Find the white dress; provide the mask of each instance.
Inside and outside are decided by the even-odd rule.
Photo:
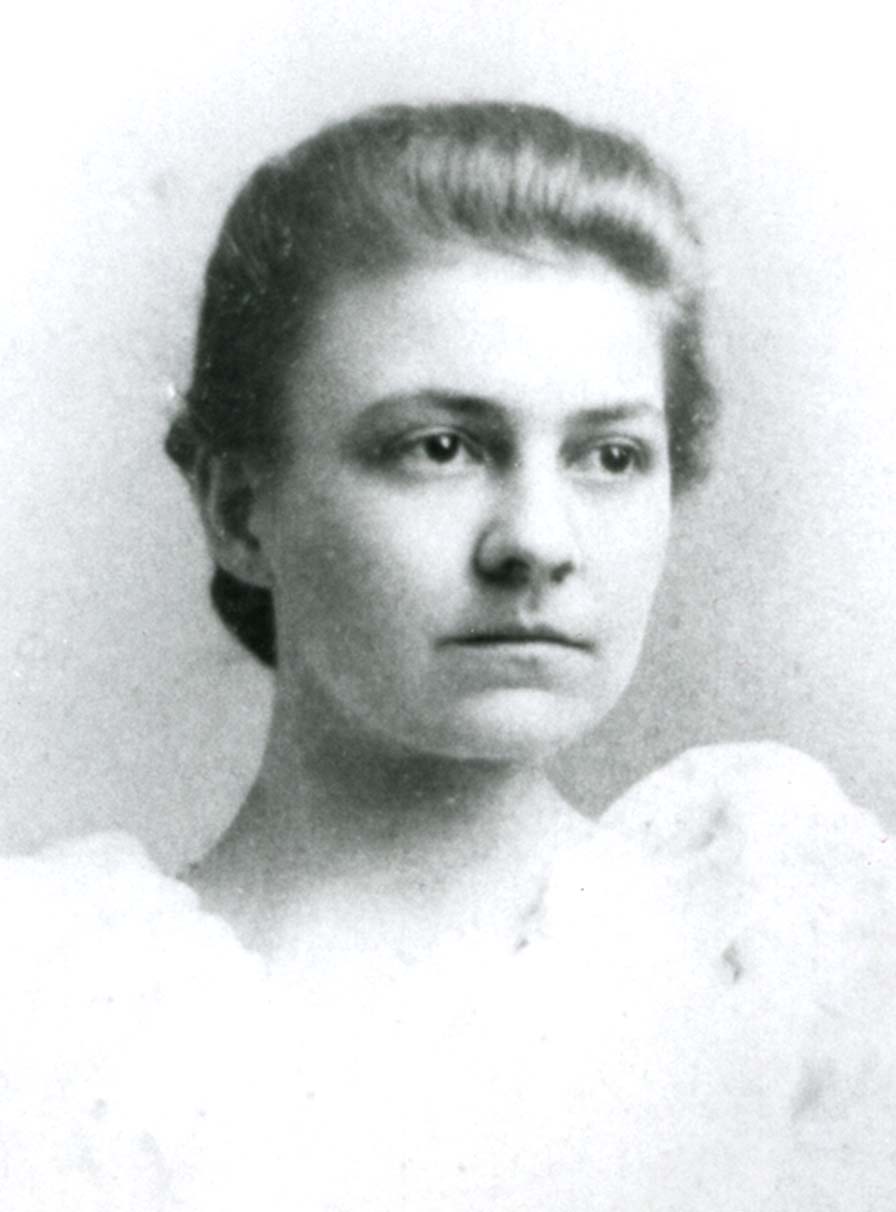
[[[774,744],[695,749],[640,783],[608,810],[585,845],[560,860],[515,955],[447,949],[419,979],[391,988],[350,969],[304,987],[242,948],[223,921],[199,909],[194,893],[158,872],[133,840],[106,834],[0,862],[0,1208],[16,1212],[634,1212],[894,1212],[896,1201],[896,847],[872,816],[849,804],[822,766]]]

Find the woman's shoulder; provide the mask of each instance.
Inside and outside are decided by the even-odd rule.
[[[731,980],[764,1019],[763,1032],[773,1032],[776,1020],[811,1039],[817,1067],[806,1071],[807,1089],[824,1088],[830,1101],[837,1087],[848,1102],[863,1088],[878,1083],[878,1092],[864,1104],[873,1107],[882,1098],[892,1113],[896,1096],[896,840],[873,813],[852,803],[825,765],[794,749],[773,742],[710,746],[689,751],[638,783],[609,810],[604,823],[636,847],[672,890],[690,930],[708,955],[723,960]]]
[[[6,953],[12,947],[23,954],[60,946],[70,947],[75,940],[101,936],[108,947],[119,937],[124,945],[129,945],[128,937],[147,932],[160,939],[172,927],[190,926],[206,935],[224,937],[229,933],[224,923],[201,910],[196,894],[179,880],[163,873],[136,838],[124,832],[106,831],[53,843],[31,854],[0,858],[0,944]]]
[[[896,842],[875,815],[850,801],[826,766],[803,753],[783,745],[765,742],[711,746],[690,750],[639,782],[609,809],[601,824],[627,841],[675,886],[681,899],[696,912],[759,938],[788,943],[787,964],[797,964],[800,953],[818,971],[880,961],[887,951],[896,954]]]
[[[703,847],[711,838],[732,828],[772,824],[794,837],[810,823],[828,836],[848,837],[862,845],[884,833],[873,814],[849,801],[833,774],[821,762],[799,750],[777,742],[761,741],[707,745],[690,749],[637,782],[608,809],[604,819],[609,826],[641,837],[652,849],[682,852]]]
[[[838,889],[859,883],[866,898],[896,899],[896,839],[891,838],[882,822],[871,812],[851,802],[827,767],[807,754],[778,743],[754,742],[693,748],[646,777],[614,803],[602,818],[604,826],[623,836],[658,861],[694,871],[713,869],[720,876],[737,868],[754,880],[774,878],[780,890],[808,880],[823,880],[831,909]]]
[[[224,920],[204,911],[195,892],[177,879],[162,872],[139,841],[127,833],[109,831],[54,843],[31,855],[0,858],[0,971],[7,986],[19,990],[18,1004],[27,1005],[29,991],[46,1005],[48,990],[58,989],[70,1004],[103,996],[122,1005],[146,998],[150,990],[177,986],[177,976],[188,977],[191,988],[260,966],[260,960],[245,950]]]
[[[556,867],[552,900],[566,906],[565,924],[575,916],[575,906],[610,899],[631,908],[632,915],[649,902],[654,911],[640,915],[694,938],[707,955],[717,950],[737,978],[750,957],[771,985],[774,971],[790,986],[802,969],[806,987],[818,991],[826,976],[844,986],[861,965],[876,969],[869,984],[896,1004],[896,967],[886,957],[896,954],[896,842],[874,815],[851,802],[830,772],[817,760],[784,745],[764,742],[714,745],[690,750],[642,779],[604,812],[587,842]]]
[[[160,896],[185,903],[184,891],[176,880],[165,876],[136,837],[124,831],[108,830],[51,842],[32,853],[0,857],[0,897],[5,908],[11,908],[15,899],[44,898],[50,889],[55,890],[57,902],[65,901],[83,906],[96,905],[112,896],[117,901],[158,900]],[[2,924],[9,924],[5,915]]]
[[[664,906],[662,951],[686,949],[695,976],[703,975],[703,994],[694,998],[694,1023],[729,1024],[741,1050],[730,1075],[733,1089],[747,1072],[770,1089],[790,1149],[780,1174],[780,1191],[792,1196],[791,1206],[847,1208],[847,1193],[867,1189],[867,1208],[890,1208],[896,1179],[891,1129],[896,1102],[896,843],[874,814],[853,804],[823,764],[789,747],[770,743],[722,744],[688,751],[641,781],[609,808],[599,824],[649,874],[645,886],[658,885],[657,904]]]
[[[227,1103],[223,1081],[235,1081],[234,1036],[249,1039],[265,994],[260,961],[244,950],[223,921],[201,910],[196,893],[161,872],[136,840],[124,834],[102,833],[49,846],[33,855],[0,859],[0,1060],[0,1139],[4,1160],[0,1181],[2,1206],[35,1208],[34,1174],[41,1174],[39,1206],[76,1207],[92,1212],[111,1207],[156,1208],[181,1205],[174,1197],[191,1172],[193,1152],[205,1148]]]

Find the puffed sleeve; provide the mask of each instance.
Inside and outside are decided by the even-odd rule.
[[[0,861],[0,969],[4,989],[0,1004],[0,1206],[22,1212],[166,1212],[235,1207],[227,1190],[228,1156],[234,1153],[226,1094],[234,1084],[246,1090],[245,1077],[238,1077],[234,1036],[247,1021],[257,1030],[259,968],[220,921],[199,911],[193,892],[160,874],[136,842],[123,835],[105,834],[50,848],[37,856]]]
[[[775,1121],[781,1144],[767,1188],[776,1208],[832,1212],[891,1212],[896,1205],[896,842],[873,815],[851,804],[825,767],[793,749],[771,744],[744,744],[695,749],[642,782],[611,809],[606,823],[631,838],[663,869],[707,965],[730,985],[726,1004],[740,1015],[741,1032],[756,1057],[765,1058],[780,1115]]]

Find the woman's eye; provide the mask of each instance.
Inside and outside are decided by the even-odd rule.
[[[419,440],[421,451],[427,459],[438,464],[446,464],[454,461],[463,450],[461,439],[457,434],[449,433],[430,434]]]
[[[601,448],[599,454],[601,467],[610,474],[623,474],[634,466],[636,459],[636,453],[632,447],[616,444],[611,444]]]
[[[629,442],[605,442],[592,448],[575,460],[575,465],[586,474],[599,478],[620,478],[634,473],[644,468],[645,458],[642,450]]]
[[[427,471],[441,467],[460,469],[482,461],[473,443],[463,435],[452,431],[434,431],[409,438],[396,444],[391,451],[391,457],[398,464],[416,471]]]

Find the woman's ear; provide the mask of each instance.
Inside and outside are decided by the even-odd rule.
[[[216,564],[241,581],[262,588],[271,588],[273,580],[262,518],[266,490],[271,480],[242,457],[229,454],[208,454],[200,457],[192,483],[193,493],[200,513],[210,553]]]

